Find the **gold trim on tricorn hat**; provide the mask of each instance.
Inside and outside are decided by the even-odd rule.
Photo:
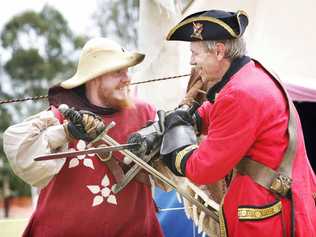
[[[237,13],[218,10],[212,10],[208,11],[204,11],[192,14],[188,16],[175,26],[170,31],[167,36],[167,40],[192,41],[215,40],[221,40],[239,38],[244,32],[248,24],[248,17],[246,13],[242,10],[235,12]]]
[[[86,82],[104,74],[116,71],[136,65],[143,61],[145,55],[137,52],[127,52],[123,50],[121,46],[112,40],[111,39],[99,37],[89,40],[85,45],[82,50],[76,72],[74,76],[65,81],[60,84],[60,86],[66,89],[71,89],[77,87],[86,83]]]

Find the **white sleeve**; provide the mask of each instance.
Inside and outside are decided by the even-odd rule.
[[[68,142],[63,127],[55,117],[52,111],[44,111],[27,119],[21,123],[11,126],[4,132],[3,138],[4,150],[13,171],[18,176],[23,180],[31,185],[41,188],[45,187],[49,182],[60,170],[65,163],[65,159],[61,159],[42,161],[35,161],[33,160],[36,156],[50,153],[59,150],[66,150],[68,146]]]

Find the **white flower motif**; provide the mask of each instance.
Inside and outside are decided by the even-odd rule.
[[[116,197],[114,195],[110,195],[107,199],[108,202],[113,204],[117,205]]]
[[[110,195],[111,191],[109,188],[106,187],[102,189],[101,192],[102,196],[104,197],[108,197]]]
[[[101,204],[106,199],[107,202],[111,204],[117,205],[117,201],[115,195],[112,193],[113,187],[115,184],[110,187],[110,181],[107,175],[105,175],[101,181],[101,185],[87,185],[87,187],[91,193],[95,194],[92,205],[93,207]]]
[[[94,194],[96,194],[100,192],[100,187],[97,185],[89,185],[87,186],[90,191]]]
[[[94,169],[94,167],[92,159],[88,158],[94,156],[94,154],[88,154],[86,155],[78,155],[78,156],[71,159],[68,167],[71,168],[78,166],[80,164],[80,160],[83,160],[83,162],[82,162],[84,166],[89,168]],[[86,148],[86,144],[83,140],[79,140],[76,146],[76,149],[71,148],[70,151],[74,151],[79,150],[79,151],[87,149]]]
[[[102,186],[107,187],[110,183],[110,181],[107,175],[105,175],[101,182]]]
[[[71,168],[75,167],[79,165],[79,160],[76,158],[72,158],[69,163],[69,168]]]
[[[96,206],[101,204],[103,201],[104,200],[102,196],[98,195],[94,197],[92,206]]]
[[[83,160],[83,165],[90,168],[94,169],[94,165],[93,164],[92,159],[89,159],[87,158]]]

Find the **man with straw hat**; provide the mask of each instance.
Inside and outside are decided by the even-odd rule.
[[[129,95],[129,89],[130,79],[128,75],[128,68],[138,64],[145,58],[143,54],[124,51],[116,42],[106,38],[95,38],[88,41],[82,49],[77,70],[74,76],[49,90],[49,97],[50,109],[31,117],[19,124],[9,127],[4,134],[4,149],[14,172],[26,182],[41,189],[36,209],[32,216],[23,236],[142,236],[162,236],[162,232],[156,216],[156,210],[152,198],[151,187],[148,175],[140,172],[121,192],[113,193],[113,187],[124,175],[123,171],[129,168],[122,154],[117,152],[109,155],[115,157],[105,162],[101,161],[96,155],[92,154],[53,160],[41,161],[33,161],[35,156],[67,149],[86,150],[86,145],[100,134],[100,127],[113,121],[117,124],[108,131],[108,135],[120,143],[126,143],[129,134],[145,126],[148,120],[155,120],[155,109],[148,104],[133,98]],[[75,122],[75,118],[65,119],[58,108],[62,104],[66,104],[77,111],[82,120]]]
[[[170,30],[166,40],[191,41],[191,64],[197,67],[203,80],[216,84],[207,91],[207,100],[198,110],[193,119],[185,111],[177,110],[166,117],[166,130],[163,140],[161,152],[167,165],[175,174],[186,177],[197,184],[209,184],[221,179],[233,169],[237,169],[237,174],[232,181],[223,202],[219,217],[221,236],[261,236],[316,236],[316,205],[315,201],[316,179],[306,155],[302,131],[298,115],[290,98],[278,79],[258,62],[245,55],[246,47],[242,36],[248,24],[248,16],[244,11],[230,12],[219,10],[209,10],[195,13],[185,18]],[[193,128],[194,122],[207,137],[197,146]]]

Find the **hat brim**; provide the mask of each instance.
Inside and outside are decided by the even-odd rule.
[[[116,71],[134,66],[140,63],[144,60],[145,56],[145,55],[140,53],[134,52],[122,52],[117,58],[107,62],[103,64],[101,61],[102,65],[102,66],[95,71],[89,73],[85,75],[83,75],[77,71],[77,73],[72,77],[61,83],[60,84],[61,87],[65,89],[71,89],[80,86],[93,79],[104,74]]]

